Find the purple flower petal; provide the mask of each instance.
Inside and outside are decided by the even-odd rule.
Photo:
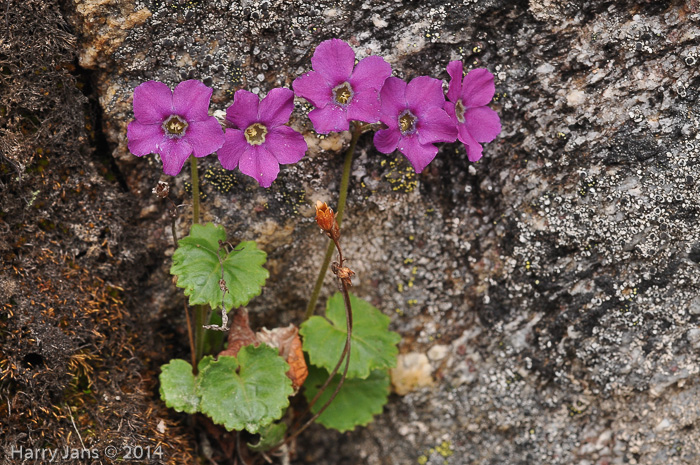
[[[311,71],[299,77],[293,81],[292,86],[296,95],[304,98],[318,108],[323,108],[333,99],[332,88],[320,74],[314,71]]]
[[[225,133],[225,141],[221,148],[217,150],[218,159],[223,167],[228,170],[234,170],[238,165],[241,158],[245,151],[249,150],[252,146],[245,140],[244,130],[234,129],[227,129]]]
[[[446,68],[447,72],[451,79],[450,80],[447,95],[447,97],[450,101],[455,102],[460,98],[461,94],[462,85],[463,77],[463,65],[461,61],[451,61]]]
[[[400,131],[397,129],[384,129],[376,132],[374,136],[374,144],[377,149],[381,152],[387,154],[391,153],[397,148],[400,138]]]
[[[292,90],[285,88],[273,88],[261,101],[258,108],[258,120],[269,128],[279,126],[288,122],[294,107],[293,99],[294,95]]]
[[[472,69],[465,77],[463,83],[460,96],[463,104],[465,108],[469,108],[487,105],[493,97],[495,92],[494,76],[485,68]]]
[[[381,105],[381,109],[380,120],[385,124],[391,128],[396,128],[398,124],[397,119],[400,112],[407,108],[405,93],[407,85],[403,80],[393,77],[389,77],[385,82],[380,93]]]
[[[445,99],[442,88],[442,81],[428,76],[420,76],[411,80],[406,87],[405,96],[407,102],[409,102],[409,106],[416,116],[420,118],[423,112],[431,108],[444,108]]]
[[[437,142],[454,142],[457,138],[457,129],[453,121],[444,110],[438,108],[434,108],[423,113],[422,117],[419,118],[417,124],[417,133],[420,144],[427,144]]]
[[[318,45],[311,59],[313,69],[322,75],[332,88],[348,80],[353,70],[354,65],[355,55],[351,47],[343,41],[338,39],[331,39],[323,42]]]
[[[490,108],[484,106],[468,109],[465,113],[465,122],[464,124],[471,135],[477,142],[490,142],[496,138],[501,130],[500,118],[496,112]]]
[[[161,124],[169,115],[173,114],[172,102],[173,96],[172,92],[166,84],[155,81],[147,81],[136,87],[134,91],[133,102],[134,116],[141,124]]]
[[[268,188],[276,178],[279,172],[279,164],[276,158],[262,145],[257,146],[250,146],[250,149],[244,152],[239,161],[239,168],[243,173],[256,179],[262,187]]]
[[[406,156],[411,163],[416,173],[421,173],[424,168],[434,159],[438,151],[437,147],[431,144],[421,144],[417,136],[415,135],[402,137],[398,145],[398,150]]]
[[[456,117],[455,108],[455,104],[449,101],[446,101],[445,104],[444,109],[445,111],[452,120],[454,125],[460,124],[459,123]]]
[[[203,157],[212,153],[219,149],[223,144],[225,140],[223,131],[218,121],[215,117],[207,117],[207,119],[200,121],[193,121],[189,123],[184,137],[193,149],[193,153],[195,157]]]
[[[381,105],[378,91],[371,89],[360,91],[356,91],[353,99],[347,108],[347,120],[355,120],[370,123],[375,123],[379,121]]]
[[[191,145],[184,139],[166,139],[160,144],[158,153],[160,154],[163,165],[163,169],[164,173],[175,177],[181,170],[185,162],[189,157],[193,150]]]
[[[353,71],[351,76],[348,81],[355,92],[372,89],[378,92],[382,87],[386,79],[391,76],[391,65],[385,61],[381,56],[368,56],[358,62]]]
[[[464,124],[458,126],[458,139],[464,143],[467,153],[468,158],[471,162],[475,162],[479,160],[482,156],[482,152],[483,148],[471,135]]]
[[[304,156],[307,149],[307,145],[302,134],[287,126],[278,126],[270,130],[266,137],[266,141],[264,145],[274,156],[280,164],[290,164],[298,162]]]
[[[209,117],[209,108],[210,100],[213,90],[197,80],[188,80],[180,83],[175,87],[172,98],[174,114],[181,116],[189,122],[196,121],[202,121]]]
[[[128,148],[133,155],[140,157],[152,153],[158,152],[159,145],[165,138],[161,125],[157,124],[142,124],[138,121],[132,121],[127,128]]]
[[[226,120],[237,128],[245,130],[250,125],[258,121],[258,117],[259,97],[251,92],[241,89],[234,94],[234,102],[228,108],[226,114]]]
[[[318,108],[312,111],[308,115],[313,124],[316,131],[321,134],[326,134],[330,132],[335,132],[344,131],[349,129],[349,124],[347,119],[346,110],[336,105],[332,104],[322,108]]]

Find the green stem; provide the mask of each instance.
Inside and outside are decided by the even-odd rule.
[[[206,313],[204,305],[196,305],[194,308],[194,346],[195,350],[194,359],[195,363],[199,363],[203,356],[205,332],[204,328]],[[191,170],[191,176],[193,203],[193,215],[192,220],[193,224],[198,224],[200,217],[200,198],[197,160],[193,154],[190,158]],[[196,373],[197,367],[196,365],[192,368]]]
[[[207,323],[208,313],[205,305],[196,305],[194,308],[195,332],[194,330],[195,348],[195,363],[199,363],[203,356],[205,337],[205,332],[204,325]],[[196,373],[197,366],[193,367]]]
[[[346,202],[353,157],[357,141],[362,133],[366,126],[362,125],[356,124],[354,128],[351,143],[345,155],[345,157],[337,208],[336,219],[339,226],[341,225],[344,210]],[[322,265],[306,310],[304,320],[308,320],[313,315],[323,284],[334,250],[334,245],[332,241],[329,241]]]
[[[193,224],[198,224],[200,217],[199,212],[200,208],[200,201],[199,184],[197,163],[197,159],[196,159],[193,154],[190,158],[191,170],[192,191],[193,199]]]

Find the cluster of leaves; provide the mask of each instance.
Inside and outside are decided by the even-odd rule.
[[[287,374],[289,366],[276,349],[261,344],[244,346],[235,356],[222,355],[217,358],[207,354],[198,364],[196,372],[189,362],[175,359],[162,367],[160,394],[167,406],[185,413],[203,413],[229,430],[245,430],[261,434],[261,442],[250,447],[263,449],[272,447],[284,433],[283,423],[272,423],[283,416],[294,390]],[[249,300],[260,293],[269,273],[262,267],[267,257],[253,242],[243,242],[227,249],[224,228],[210,224],[194,224],[188,237],[181,239],[173,258],[172,273],[178,277],[177,286],[185,289],[190,305],[209,304],[213,310],[222,307],[226,310],[247,304]],[[366,301],[349,295],[355,321],[352,334],[352,346],[347,379],[333,402],[316,421],[327,427],[344,432],[369,423],[374,415],[380,413],[389,393],[389,368],[395,366],[399,335],[388,330],[390,319]],[[314,316],[301,325],[303,348],[312,366],[304,387],[304,394],[310,402],[341,357],[347,334],[343,296],[339,292],[327,301],[326,318]],[[341,376],[336,376],[312,408],[315,414],[334,391]]]

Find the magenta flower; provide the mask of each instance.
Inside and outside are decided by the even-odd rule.
[[[304,98],[317,107],[309,113],[309,117],[318,133],[326,134],[332,131],[342,131],[350,129],[348,121],[353,120],[374,123],[379,120],[380,112],[379,92],[384,82],[391,74],[391,66],[380,56],[368,56],[354,66],[355,55],[351,47],[340,39],[330,39],[318,45],[311,60],[314,71],[309,72],[295,79],[292,85],[296,95]]]
[[[279,164],[290,164],[298,162],[304,155],[307,149],[307,145],[302,135],[284,124],[288,122],[294,107],[293,101],[294,95],[290,89],[276,88],[271,90],[261,102],[258,96],[246,90],[238,90],[234,96],[234,102],[227,110],[226,120],[234,127],[225,130],[225,144],[218,151],[218,157],[223,167],[231,171],[238,166],[243,173],[256,179],[262,187],[269,187],[279,174]]]
[[[403,80],[393,77],[387,79],[381,91],[381,120],[388,128],[376,132],[374,136],[374,144],[381,153],[390,153],[397,149],[407,157],[418,174],[436,157],[438,149],[433,143],[440,142],[452,142],[456,140],[457,134],[456,128],[443,108],[445,101],[442,89],[442,81],[426,76],[415,77],[408,85]]]
[[[132,154],[139,157],[152,153],[160,154],[163,164],[163,172],[174,177],[180,172],[185,162],[192,153],[196,157],[203,157],[212,153],[221,147],[224,142],[223,130],[215,117],[209,116],[208,112],[212,89],[197,80],[189,80],[179,83],[172,92],[166,84],[155,81],[148,81],[139,85],[134,91],[133,106],[135,121],[130,122],[127,129],[128,147]]]
[[[472,69],[463,79],[463,65],[461,61],[451,61],[447,67],[447,71],[451,78],[447,94],[448,101],[444,107],[458,129],[458,139],[466,146],[468,159],[474,163],[482,157],[482,147],[480,143],[490,142],[495,139],[501,130],[500,118],[496,112],[486,106],[492,99],[495,92],[494,77],[486,68]]]

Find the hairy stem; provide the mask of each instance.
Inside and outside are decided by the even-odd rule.
[[[336,219],[339,226],[341,225],[344,210],[346,202],[353,157],[357,141],[364,130],[366,126],[358,124],[354,127],[351,143],[345,155],[344,164],[337,208]],[[322,265],[306,310],[304,320],[309,319],[314,313],[327,271],[333,255],[334,245],[332,241],[330,241],[327,248]]]

